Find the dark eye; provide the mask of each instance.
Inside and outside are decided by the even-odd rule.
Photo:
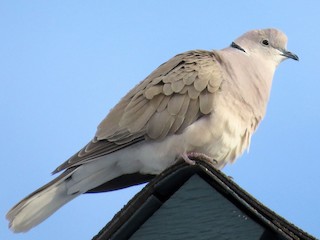
[[[269,41],[265,39],[265,40],[262,41],[262,44],[266,46],[270,45],[269,44]]]

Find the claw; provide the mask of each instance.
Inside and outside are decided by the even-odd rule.
[[[184,153],[180,154],[180,156],[186,163],[191,165],[195,165],[196,162],[195,161],[190,159],[189,156],[189,154],[187,153]]]
[[[192,159],[196,158],[197,158],[206,162],[210,164],[214,164],[214,165],[218,163],[216,160],[210,157],[203,153],[195,152],[187,152],[189,153],[184,153],[180,154],[180,158],[182,158],[186,163],[191,165],[195,165],[196,161],[192,160]],[[193,158],[191,159],[189,158]]]

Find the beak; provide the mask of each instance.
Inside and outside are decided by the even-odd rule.
[[[295,54],[291,52],[286,50],[282,50],[281,53],[281,55],[286,57],[289,58],[293,59],[294,60],[299,61],[299,57]]]
[[[245,50],[237,44],[234,42],[232,42],[230,46],[237,49],[242,51],[245,52]]]

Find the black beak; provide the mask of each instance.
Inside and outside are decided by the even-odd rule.
[[[281,55],[286,57],[289,58],[293,59],[294,60],[299,61],[299,57],[297,55],[290,52],[286,50],[282,50],[282,54]]]
[[[237,44],[234,42],[232,42],[230,46],[239,50],[245,52],[245,50]]]

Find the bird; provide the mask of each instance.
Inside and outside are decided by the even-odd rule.
[[[62,206],[82,194],[90,192],[106,192],[120,189],[145,182],[160,173],[180,159],[194,165],[194,157],[204,157],[218,169],[222,169],[226,164],[234,162],[249,146],[252,135],[265,115],[273,78],[277,66],[286,59],[300,60],[297,55],[287,50],[287,36],[280,30],[273,28],[248,31],[236,39],[227,47],[220,50],[192,50],[177,55],[161,65],[125,95],[110,111],[98,126],[95,136],[88,144],[53,171],[54,174],[61,173],[55,179],[33,192],[10,209],[6,216],[10,229],[14,232],[26,232],[46,219]]]

